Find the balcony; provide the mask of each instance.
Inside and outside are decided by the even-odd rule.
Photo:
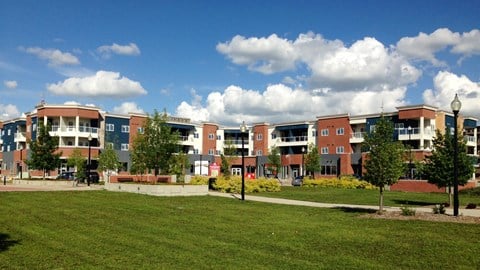
[[[240,139],[232,139],[228,140],[224,140],[224,145],[230,145],[241,146],[242,142],[242,140]],[[244,142],[244,144],[248,144],[248,139],[245,139]]]
[[[183,145],[187,145],[189,146],[193,145],[193,142],[194,140],[192,136],[188,136],[180,135],[178,139],[179,139],[179,144]]]
[[[88,138],[90,135],[93,139],[94,138],[98,139],[98,133],[99,129],[97,127],[93,127],[79,126],[78,128],[73,126],[59,126],[55,125],[51,127],[50,135],[52,136],[67,137],[79,137]]]
[[[406,128],[398,129],[398,140],[402,141],[415,140],[422,140],[420,139],[428,140],[432,140],[434,136],[434,131],[429,127],[427,128],[422,128],[424,129],[416,128],[412,128],[409,130]],[[423,135],[422,137],[422,133],[423,131]]]
[[[27,133],[23,132],[16,132],[14,138],[14,142],[26,142],[26,138],[25,134]]]
[[[290,136],[288,137],[277,137],[277,146],[288,146],[305,145],[308,140],[308,136]]]
[[[350,143],[362,143],[364,140],[365,134],[367,133],[363,132],[354,132],[353,134],[352,132],[350,139]]]
[[[464,135],[464,139],[467,146],[475,147],[477,144],[476,145],[476,140],[475,136],[468,135]]]

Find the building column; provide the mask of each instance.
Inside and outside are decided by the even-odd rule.
[[[425,130],[424,122],[424,118],[422,115],[420,118],[419,126],[420,140],[419,149],[424,149],[424,128]]]

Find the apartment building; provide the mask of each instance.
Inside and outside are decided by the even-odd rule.
[[[453,132],[453,114],[428,105],[418,105],[398,107],[395,112],[385,112],[374,114],[352,116],[348,114],[318,116],[312,120],[270,124],[265,122],[248,124],[246,132],[242,133],[239,126],[223,126],[218,123],[203,122],[197,123],[186,118],[176,117],[169,117],[167,123],[173,130],[179,133],[179,152],[187,153],[191,166],[189,173],[207,175],[211,164],[221,164],[221,154],[228,154],[232,174],[241,174],[241,157],[243,152],[246,173],[255,177],[270,176],[272,172],[268,163],[268,155],[273,146],[279,149],[282,168],[279,172],[279,178],[290,178],[305,174],[304,158],[312,144],[320,154],[321,171],[316,172],[316,176],[361,175],[363,167],[362,158],[362,144],[366,135],[374,129],[377,121],[382,117],[389,117],[395,125],[394,137],[408,146],[411,152],[410,166],[417,160],[422,160],[431,152],[436,131]],[[1,134],[0,139],[1,150],[0,155],[2,175],[27,177],[39,174],[28,168],[24,162],[29,156],[28,140],[35,140],[39,122],[50,124],[50,135],[58,136],[62,162],[57,171],[50,172],[51,177],[62,171],[71,171],[66,161],[77,147],[87,159],[90,150],[91,169],[97,169],[99,153],[109,145],[115,150],[122,164],[121,172],[128,172],[131,166],[130,155],[131,146],[136,135],[143,132],[143,123],[148,115],[133,113],[123,115],[108,113],[96,107],[77,105],[54,105],[42,103],[23,116],[0,123]],[[459,128],[463,132],[469,155],[479,158],[479,129],[475,118],[459,116]],[[405,173],[407,178],[414,175],[415,168],[411,166],[410,171]]]

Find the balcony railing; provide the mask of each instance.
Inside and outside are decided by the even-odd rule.
[[[350,139],[350,143],[361,143],[365,140],[364,139],[366,133],[364,132],[354,132],[352,133],[351,134]]]
[[[242,140],[240,139],[233,139],[229,140],[224,140],[224,144],[227,145],[240,145],[242,144]],[[244,144],[248,144],[248,139],[244,139]]]
[[[277,137],[279,138],[281,142],[303,142],[308,141],[308,136],[290,136],[288,137]]]
[[[26,133],[24,132],[16,132],[14,138],[14,142],[25,142],[26,140],[26,135],[25,137]]]
[[[98,134],[98,128],[96,127],[92,127],[80,126],[77,128],[73,126],[63,126],[53,125],[51,129],[52,132],[58,133],[69,133],[76,132],[94,134]]]

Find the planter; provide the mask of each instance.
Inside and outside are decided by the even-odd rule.
[[[142,194],[150,195],[155,196],[201,196],[208,195],[208,185],[148,185],[138,184],[130,183],[132,184],[114,183],[105,183],[104,188],[109,191],[126,192]]]

